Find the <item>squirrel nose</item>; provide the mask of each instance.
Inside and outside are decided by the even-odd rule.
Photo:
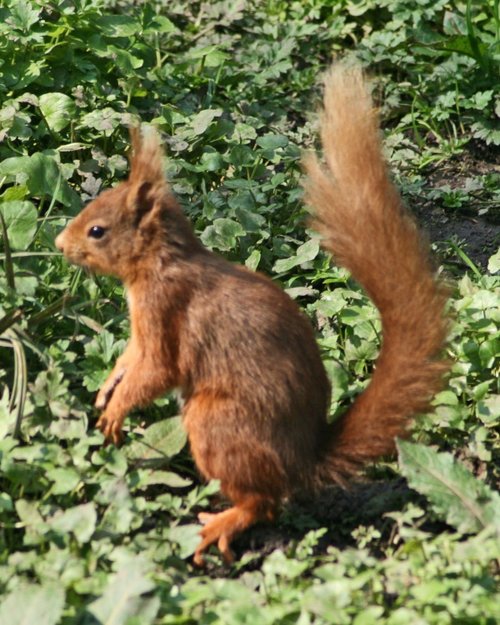
[[[64,252],[64,231],[57,236],[55,240],[55,244],[58,250],[62,252]]]

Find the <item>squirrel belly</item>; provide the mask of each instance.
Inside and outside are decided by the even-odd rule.
[[[325,166],[314,155],[306,158],[306,201],[311,207],[313,227],[323,236],[323,244],[364,288],[382,314],[382,346],[370,384],[341,418],[331,425],[326,422],[331,390],[311,325],[295,303],[268,278],[220,258],[202,246],[173,196],[163,173],[163,155],[157,135],[132,132],[133,153],[129,179],[95,199],[60,234],[55,243],[70,261],[122,279],[128,291],[132,338],[96,398],[96,407],[102,411],[98,424],[108,441],[120,442],[123,420],[133,407],[146,404],[168,390],[180,388],[184,402],[182,412],[194,460],[203,477],[217,479],[233,506],[221,513],[199,515],[204,526],[194,560],[201,565],[206,548],[216,543],[226,561],[232,560],[231,540],[258,520],[273,520],[281,500],[299,490],[312,490],[331,481],[343,484],[365,463],[394,451],[394,438],[405,434],[413,416],[427,410],[448,366],[441,356],[448,326],[444,314],[447,293],[434,276],[427,248],[410,216],[404,210],[383,159],[377,118],[360,69],[339,64],[327,74],[321,128]]]

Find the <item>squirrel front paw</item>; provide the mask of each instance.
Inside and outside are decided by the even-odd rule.
[[[104,411],[97,422],[96,426],[104,435],[106,445],[112,443],[117,446],[119,446],[123,439],[122,428],[123,422],[123,418],[107,415]]]
[[[95,407],[99,410],[104,410],[107,406],[112,396],[115,389],[122,380],[127,369],[121,368],[117,373],[107,380],[103,386],[98,393],[95,402]]]

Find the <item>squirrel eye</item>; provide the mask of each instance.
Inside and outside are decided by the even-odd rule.
[[[105,228],[104,228],[100,226],[93,226],[89,229],[88,234],[88,236],[92,238],[98,239],[102,238],[105,233]]]

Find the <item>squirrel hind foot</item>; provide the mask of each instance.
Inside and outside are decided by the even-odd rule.
[[[276,506],[270,503],[268,499],[252,496],[247,500],[220,513],[199,513],[198,518],[203,527],[200,532],[201,540],[195,552],[193,559],[195,565],[201,567],[205,566],[204,554],[211,545],[217,545],[225,564],[231,564],[234,560],[234,556],[230,546],[234,538],[259,521],[271,521],[275,518]]]

